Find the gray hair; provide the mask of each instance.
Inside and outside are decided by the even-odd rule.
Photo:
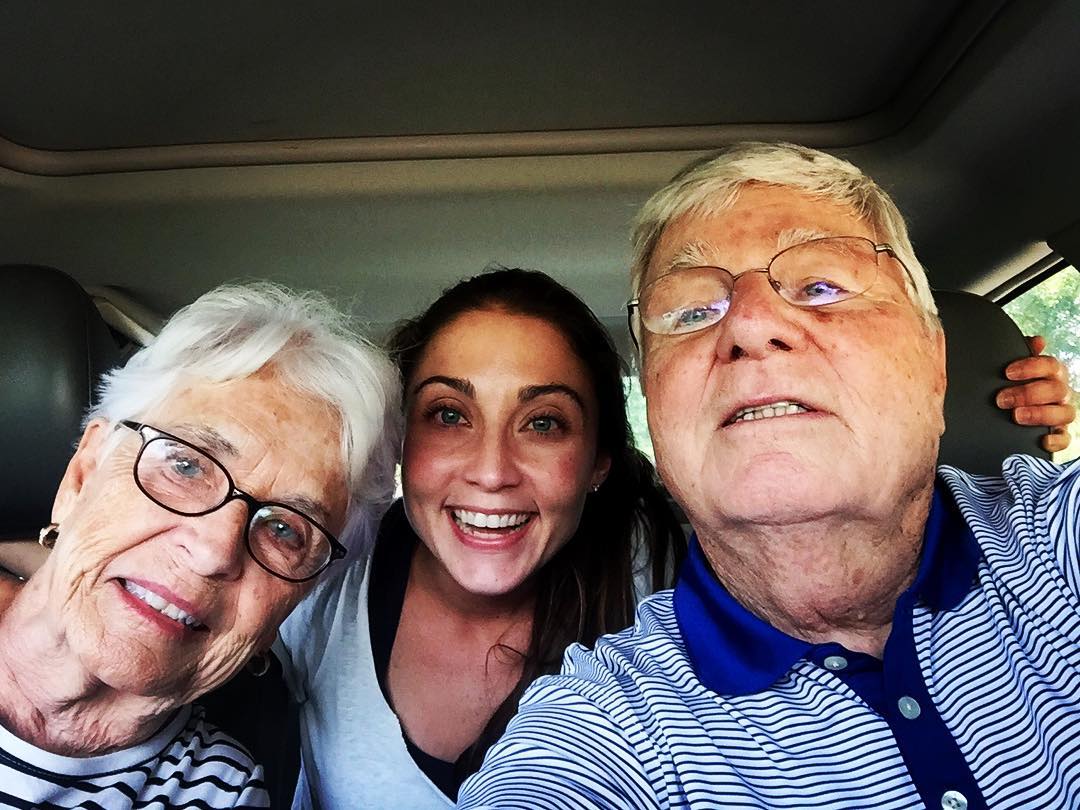
[[[92,407],[87,419],[103,418],[111,422],[135,418],[152,409],[193,378],[214,382],[244,378],[269,365],[281,372],[291,387],[325,401],[342,419],[341,452],[349,490],[348,518],[342,540],[365,551],[370,547],[380,516],[393,496],[395,467],[401,448],[400,382],[396,370],[384,352],[351,330],[346,316],[318,293],[297,293],[269,282],[220,286],[175,313],[156,338],[132,356],[128,362],[104,375],[97,404]]]
[[[687,213],[716,214],[733,205],[741,188],[752,183],[769,184],[791,188],[847,207],[872,226],[880,241],[888,242],[910,272],[911,280],[905,279],[908,296],[919,307],[927,323],[937,324],[937,311],[924,268],[915,256],[904,220],[895,204],[884,190],[851,163],[821,151],[788,143],[745,142],[732,145],[685,168],[646,202],[634,222],[631,285],[636,296],[663,230],[675,219]]]

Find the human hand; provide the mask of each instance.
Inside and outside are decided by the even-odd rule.
[[[1047,343],[1041,335],[1026,338],[1033,355],[1010,363],[1005,370],[1006,377],[1020,383],[1000,390],[995,401],[1000,408],[1013,410],[1013,418],[1019,425],[1046,426],[1051,430],[1040,440],[1044,449],[1052,453],[1061,451],[1069,446],[1071,439],[1067,427],[1076,417],[1076,409],[1070,401],[1072,395],[1066,367],[1057,358],[1041,354]]]

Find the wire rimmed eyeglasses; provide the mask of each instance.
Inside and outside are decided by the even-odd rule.
[[[639,343],[634,316],[638,312],[641,325],[651,333],[661,335],[687,334],[709,328],[720,322],[729,310],[736,280],[747,274],[765,273],[773,290],[788,303],[801,309],[826,306],[855,298],[869,290],[879,275],[879,257],[884,254],[896,260],[903,268],[911,285],[915,286],[910,272],[891,245],[858,236],[837,236],[813,239],[785,248],[772,257],[765,267],[746,270],[736,274],[724,268],[710,265],[677,267],[655,279],[643,288],[639,296],[626,302],[628,325],[636,349]]]

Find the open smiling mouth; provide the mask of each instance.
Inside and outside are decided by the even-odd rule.
[[[184,611],[161,596],[129,580],[119,579],[120,583],[127,592],[162,615],[192,630],[203,630],[207,629],[205,625],[192,615]]]
[[[515,513],[493,514],[457,509],[452,509],[451,513],[454,521],[458,528],[464,533],[479,539],[499,539],[512,534],[524,528],[534,517],[534,513]]]
[[[794,401],[778,401],[769,404],[739,409],[727,420],[723,423],[725,427],[741,422],[764,420],[784,416],[813,412],[813,409],[801,403]]]

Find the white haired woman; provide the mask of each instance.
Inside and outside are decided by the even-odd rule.
[[[41,532],[56,548],[0,617],[0,806],[24,806],[268,806],[261,767],[240,747],[206,721],[191,701],[225,681],[250,659],[269,648],[281,622],[326,568],[346,552],[338,536],[358,537],[374,524],[391,496],[398,441],[398,375],[382,353],[347,330],[343,317],[323,300],[264,284],[217,288],[175,315],[154,342],[109,375],[54,500],[53,523]]]

